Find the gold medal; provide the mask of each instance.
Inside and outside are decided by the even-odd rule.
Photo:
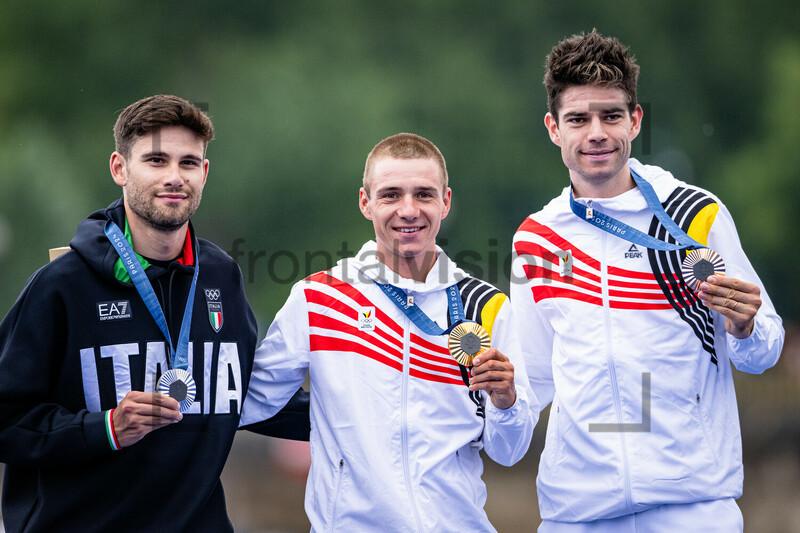
[[[688,253],[682,264],[682,275],[685,283],[694,291],[699,291],[699,287],[701,283],[706,281],[710,275],[725,275],[725,264],[721,256],[713,250],[706,248],[693,250]]]
[[[475,322],[462,322],[452,329],[449,335],[449,351],[459,364],[471,368],[474,357],[490,348],[490,337],[488,333],[482,326]]]

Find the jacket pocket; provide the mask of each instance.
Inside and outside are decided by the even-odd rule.
[[[715,468],[718,468],[718,463],[714,448],[712,445],[711,434],[711,430],[707,421],[706,412],[703,400],[699,394],[696,395],[696,418],[701,429],[703,441]]]
[[[557,398],[552,401],[548,422],[546,438],[546,446],[545,451],[548,455],[544,458],[549,465],[549,471],[554,475],[559,468],[563,454],[562,449],[563,445],[562,438],[563,427],[561,427],[563,423],[561,420],[562,416],[560,412],[560,403]]]
[[[333,490],[328,512],[329,522],[328,532],[330,533],[334,531],[336,523],[336,510],[344,474],[345,461],[342,457],[334,470],[333,482],[332,486]]]
[[[473,465],[476,458],[480,460],[478,449],[470,443],[455,451],[457,465],[462,475],[464,486],[465,484],[464,492],[469,494],[473,502],[478,503],[480,498],[476,490],[476,477],[479,483],[480,480],[480,472],[476,476],[475,469]]]

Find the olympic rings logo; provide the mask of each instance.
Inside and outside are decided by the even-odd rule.
[[[205,294],[207,299],[210,300],[219,300],[220,296],[220,290],[218,289],[204,289]]]

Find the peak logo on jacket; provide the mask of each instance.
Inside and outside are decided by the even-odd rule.
[[[142,390],[146,392],[155,392],[158,379],[168,368],[166,345],[162,340],[144,343],[131,343],[89,347],[80,350],[80,361],[84,393],[87,409],[92,412],[99,412],[117,406],[130,390]],[[197,383],[197,397],[187,414],[237,414],[241,412],[243,393],[243,378],[237,342],[204,342],[196,347],[203,352],[195,354],[194,343],[189,342],[189,364],[187,369]],[[193,362],[201,365],[197,373],[193,371]]]
[[[223,324],[223,317],[221,297],[221,291],[218,289],[204,289],[208,311],[209,321],[211,326],[215,332],[219,332]]]
[[[624,255],[626,259],[635,258],[642,258],[643,256],[642,252],[633,244],[632,244]]]

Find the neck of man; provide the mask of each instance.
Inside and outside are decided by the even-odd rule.
[[[188,222],[174,230],[158,230],[147,224],[131,211],[126,209],[126,216],[130,231],[134,251],[144,257],[160,261],[169,261],[181,255],[184,245],[188,229]]]
[[[574,198],[612,198],[624,193],[636,187],[627,164],[624,168],[617,174],[605,180],[590,181],[585,179],[576,173],[570,172],[571,184]]]
[[[400,277],[420,282],[425,282],[430,271],[435,263],[439,253],[435,251],[428,251],[416,257],[402,257],[393,254],[385,260],[378,256],[379,261]]]

